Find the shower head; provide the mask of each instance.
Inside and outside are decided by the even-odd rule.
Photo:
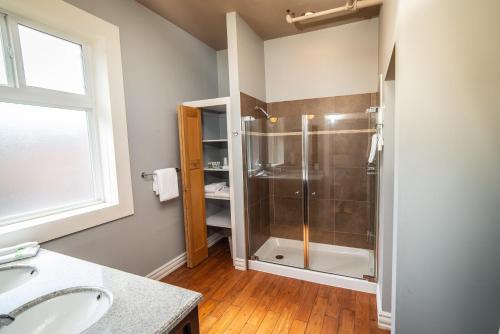
[[[271,117],[268,113],[267,111],[262,108],[258,106],[256,106],[255,105],[254,110],[259,111],[260,111],[265,115],[267,119],[270,119]]]

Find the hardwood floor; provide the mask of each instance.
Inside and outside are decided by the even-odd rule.
[[[164,282],[197,291],[203,294],[204,298],[199,306],[200,332],[212,334],[225,333],[296,333],[345,334],[349,333],[364,334],[388,334],[389,331],[378,329],[375,295],[322,285],[250,270],[246,271],[235,270],[233,266],[225,238],[209,249],[209,258],[195,268],[182,267],[164,278]]]

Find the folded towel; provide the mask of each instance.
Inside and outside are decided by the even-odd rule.
[[[164,169],[156,170],[153,173],[153,190],[159,197],[160,202],[166,201],[175,198],[179,196],[178,183],[177,173],[175,168],[168,168]]]
[[[10,262],[19,260],[31,257],[36,256],[40,248],[39,244],[35,242],[28,243],[22,244],[12,247],[6,248],[0,250],[0,264],[8,263]]]
[[[222,197],[229,198],[230,196],[230,188],[227,186],[223,186],[223,187],[214,193],[214,195],[218,197]]]
[[[205,193],[214,193],[219,190],[223,188],[226,184],[226,182],[221,182],[217,183],[214,183],[206,185],[205,186]]]
[[[22,249],[34,246],[36,246],[39,244],[36,242],[25,242],[27,243],[23,243],[13,246],[0,249],[0,256],[9,254],[14,253]]]

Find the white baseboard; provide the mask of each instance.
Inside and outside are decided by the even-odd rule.
[[[151,279],[158,280],[162,279],[174,271],[182,266],[186,263],[186,253],[184,252],[170,261],[146,275],[146,277]],[[214,233],[207,238],[207,243],[208,247],[212,246],[224,237],[222,234]]]
[[[246,260],[241,258],[234,258],[233,263],[235,267],[235,269],[244,271],[248,269],[247,268]]]
[[[218,233],[214,233],[208,237],[207,240],[207,246],[210,247],[217,243],[220,240],[224,238],[224,235],[222,235]]]
[[[391,330],[392,321],[392,317],[390,312],[383,311],[382,309],[380,291],[380,287],[381,286],[377,285],[376,297],[377,305],[377,309],[378,327],[382,329]]]
[[[145,276],[148,278],[156,280],[161,280],[172,272],[184,265],[186,262],[186,253],[184,252],[170,261],[158,268],[153,271],[147,275]]]
[[[250,270],[251,269],[256,270],[297,279],[348,289],[370,293],[376,293],[377,284],[372,282],[338,275],[330,274],[292,267],[258,261],[248,260]]]
[[[379,311],[378,314],[378,326],[380,329],[391,330],[392,321],[391,318],[391,313],[382,311]]]

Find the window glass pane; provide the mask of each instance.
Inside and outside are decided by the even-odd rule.
[[[32,86],[62,91],[80,94],[85,93],[81,45],[32,29],[22,25],[18,25],[23,59],[26,82],[27,86]]]
[[[0,103],[0,220],[7,216],[55,209],[85,201],[96,200],[87,117],[85,111],[67,110],[6,103]]]
[[[3,27],[0,21],[0,85],[7,85],[7,80],[6,65],[4,48],[4,44],[2,38],[4,32],[2,31]],[[0,20],[5,20],[3,19],[5,18],[0,15]]]

